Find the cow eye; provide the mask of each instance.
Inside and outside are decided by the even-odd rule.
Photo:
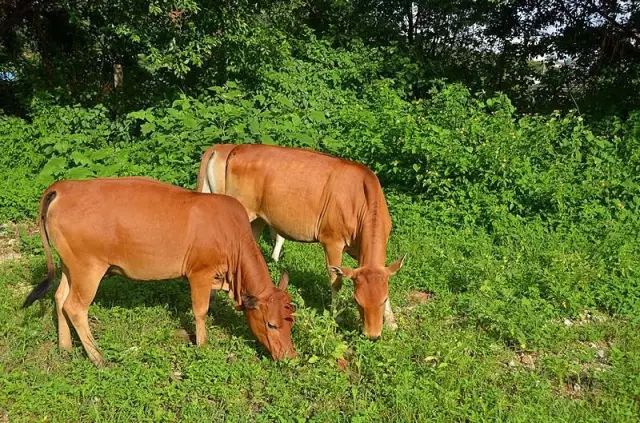
[[[269,329],[277,329],[277,326],[272,324],[273,323],[267,322],[267,325]]]
[[[293,303],[289,303],[285,305],[285,309],[292,310],[290,311],[295,312],[297,310],[297,306]]]

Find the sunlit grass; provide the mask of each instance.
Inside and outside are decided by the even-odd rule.
[[[284,270],[290,271],[292,297],[299,304],[293,336],[300,357],[288,363],[272,362],[248,331],[242,314],[234,310],[226,296],[217,294],[208,317],[209,345],[196,349],[181,333],[194,331],[187,283],[180,281],[137,283],[117,276],[104,279],[90,312],[92,329],[108,364],[99,370],[90,363],[77,340],[70,355],[57,352],[52,294],[25,311],[19,308],[26,294],[44,273],[44,259],[38,254],[0,263],[0,419],[6,416],[9,421],[192,421],[228,419],[232,421],[314,420],[395,421],[541,421],[632,421],[638,417],[640,377],[640,337],[637,324],[595,309],[574,313],[557,305],[549,298],[520,288],[542,269],[539,242],[532,238],[517,251],[508,253],[481,231],[416,227],[415,216],[404,213],[390,247],[390,255],[409,252],[407,264],[392,281],[391,295],[400,328],[395,334],[387,331],[378,343],[362,338],[348,283],[339,297],[343,316],[337,324],[329,313],[330,294],[320,246],[287,242],[281,263],[268,263],[274,277]],[[568,261],[564,271],[552,266],[554,280],[569,284],[566,269],[579,274],[582,265],[575,252],[552,248],[545,253]]]

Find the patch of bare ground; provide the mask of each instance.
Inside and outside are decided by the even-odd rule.
[[[513,368],[520,366],[529,370],[535,370],[539,358],[539,354],[535,352],[517,351],[514,357],[506,363],[507,366]]]
[[[608,371],[611,367],[607,360],[608,348],[595,343],[589,343],[593,344],[594,360],[573,362],[578,365],[574,372],[564,377],[563,380],[555,389],[558,395],[573,399],[581,399],[588,395],[596,395],[599,390],[596,373]]]
[[[535,370],[536,366],[536,363],[538,359],[538,354],[536,353],[532,353],[522,352],[522,351],[517,353],[518,360],[521,365],[526,368],[530,370]]]
[[[407,296],[408,304],[406,308],[409,309],[415,308],[415,307],[426,303],[433,299],[434,293],[430,291],[411,290]]]
[[[33,222],[27,222],[19,223],[8,222],[0,224],[0,264],[10,260],[16,260],[22,257],[20,250],[20,235],[21,233],[32,236],[39,232],[38,226]]]
[[[587,395],[597,394],[599,390],[596,382],[593,376],[588,373],[582,372],[580,374],[568,376],[564,384],[559,387],[559,394],[572,399],[580,399]]]
[[[569,381],[561,387],[561,395],[574,399],[578,399],[583,396],[584,390],[582,386],[577,382],[573,381]]]
[[[595,311],[589,310],[583,310],[575,319],[571,319],[567,318],[563,319],[562,323],[567,327],[576,326],[581,326],[589,324],[594,324],[601,323],[605,322],[609,317],[603,313]]]
[[[18,225],[11,223],[0,224],[0,263],[10,260],[14,260],[20,258],[19,247],[19,234]]]

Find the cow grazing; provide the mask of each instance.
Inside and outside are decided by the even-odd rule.
[[[205,318],[208,312],[211,289],[226,289],[239,308],[244,310],[250,329],[276,360],[295,356],[291,335],[293,321],[291,299],[285,291],[288,279],[285,275],[277,289],[271,281],[265,261],[254,240],[245,210],[236,199],[221,195],[206,195],[145,178],[114,178],[55,182],[44,192],[40,207],[40,232],[47,260],[48,276],[27,297],[24,308],[47,292],[55,273],[50,244],[56,248],[62,260],[62,277],[55,296],[57,311],[59,348],[69,350],[72,344],[67,318],[71,321],[90,359],[97,365],[102,364],[102,357],[97,348],[88,324],[88,308],[93,300],[102,277],[108,270],[137,280],[155,280],[185,277],[189,280],[196,330],[196,343],[201,346],[206,340]]]
[[[260,234],[266,223],[286,239],[307,242],[320,242],[323,246],[332,289],[333,305],[335,311],[335,295],[341,286],[343,276],[354,281],[355,297],[364,325],[364,334],[373,339],[379,338],[382,330],[383,317],[392,329],[396,326],[388,296],[388,279],[401,268],[404,258],[385,267],[387,244],[391,229],[391,221],[382,189],[376,175],[364,165],[308,150],[261,145],[215,145],[204,153],[200,166],[197,191],[223,193],[237,198],[246,208],[256,237]],[[343,251],[356,258],[360,266],[355,269],[341,267]]]

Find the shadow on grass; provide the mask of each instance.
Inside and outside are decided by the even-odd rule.
[[[299,270],[293,268],[287,269],[290,279],[290,286],[295,287],[297,292],[303,300],[306,307],[312,308],[321,315],[324,309],[330,309],[331,305],[331,297],[328,279],[324,274],[320,275],[316,273],[303,270]]]
[[[328,274],[324,265],[319,265],[317,270],[303,270],[295,268],[295,263],[287,260],[282,260],[276,265],[281,272],[288,271],[290,279],[290,287],[294,287],[304,302],[305,307],[315,310],[321,316],[325,310],[331,310],[332,297]],[[338,299],[338,305],[339,315],[337,319],[338,326],[343,333],[361,332],[361,323],[353,297],[352,281],[344,280],[342,289]],[[346,253],[343,258],[347,265],[358,266]],[[265,248],[262,242],[262,250],[266,257],[271,253],[271,248]],[[267,258],[269,265],[274,265],[271,259]]]
[[[107,275],[101,281],[93,303],[107,309],[115,306],[124,308],[151,307],[159,305],[165,307],[182,328],[190,334],[190,340],[194,341],[195,326],[191,309],[191,301],[189,284],[186,279],[182,279],[155,281],[136,281],[120,276],[111,276]],[[229,336],[238,336],[248,341],[260,355],[269,355],[255,339],[249,330],[244,316],[234,310],[232,302],[227,297],[227,293],[218,293],[212,292],[209,314],[212,318],[212,324],[220,328]],[[57,327],[57,315],[53,297],[60,280],[60,268],[57,264],[57,273],[51,286],[51,290],[40,300],[30,306],[37,309],[36,314],[39,318],[50,312],[55,327]],[[39,284],[46,273],[46,267],[43,263],[31,261],[29,265],[32,276],[31,285],[34,287]],[[75,330],[71,333],[76,338]]]
[[[131,309],[141,307],[163,306],[189,335],[192,343],[194,343],[195,326],[191,310],[191,301],[189,285],[186,279],[151,281],[135,281],[122,276],[108,275],[101,281],[93,303],[107,309],[115,306]],[[319,314],[331,309],[331,293],[327,277],[323,267],[317,272],[296,269],[280,263],[278,267],[289,272],[290,284],[302,298],[306,307],[314,309]],[[242,314],[235,311],[233,304],[225,292],[212,292],[209,312],[212,324],[220,328],[229,336],[238,336],[248,341],[260,355],[270,355],[253,337]],[[353,303],[351,290],[347,289],[349,292],[348,296],[341,295],[339,307],[342,311],[338,320],[338,326],[345,332],[360,330],[360,321]],[[57,318],[53,296],[60,280],[60,262],[56,263],[57,273],[49,293],[33,306],[38,308],[37,315],[42,316],[49,312],[57,328]],[[46,274],[46,265],[39,261],[30,261],[30,269],[32,276],[31,285],[35,287]],[[53,309],[49,308],[49,304],[53,304]],[[76,334],[72,331],[75,339]]]
[[[185,280],[181,279],[161,281],[149,281],[143,282],[131,280],[120,276],[110,276],[104,278],[99,287],[94,303],[106,308],[115,306],[128,308],[160,306],[164,306],[190,335],[190,340],[194,341],[195,324],[193,319],[189,283]],[[212,318],[212,323],[220,328],[229,336],[240,336],[252,344],[258,346],[249,330],[244,316],[234,310],[231,301],[226,298],[226,293],[220,293],[212,292],[209,313]]]
[[[324,310],[331,310],[331,290],[329,286],[328,278],[325,273],[319,274],[312,272],[289,269],[290,281],[290,286],[294,286],[300,296],[303,300],[306,307],[313,309],[319,314],[323,314]],[[337,319],[338,327],[344,332],[361,331],[361,324],[353,296],[353,290],[349,285],[350,281],[344,280],[343,287],[338,298],[338,305],[339,315]]]

